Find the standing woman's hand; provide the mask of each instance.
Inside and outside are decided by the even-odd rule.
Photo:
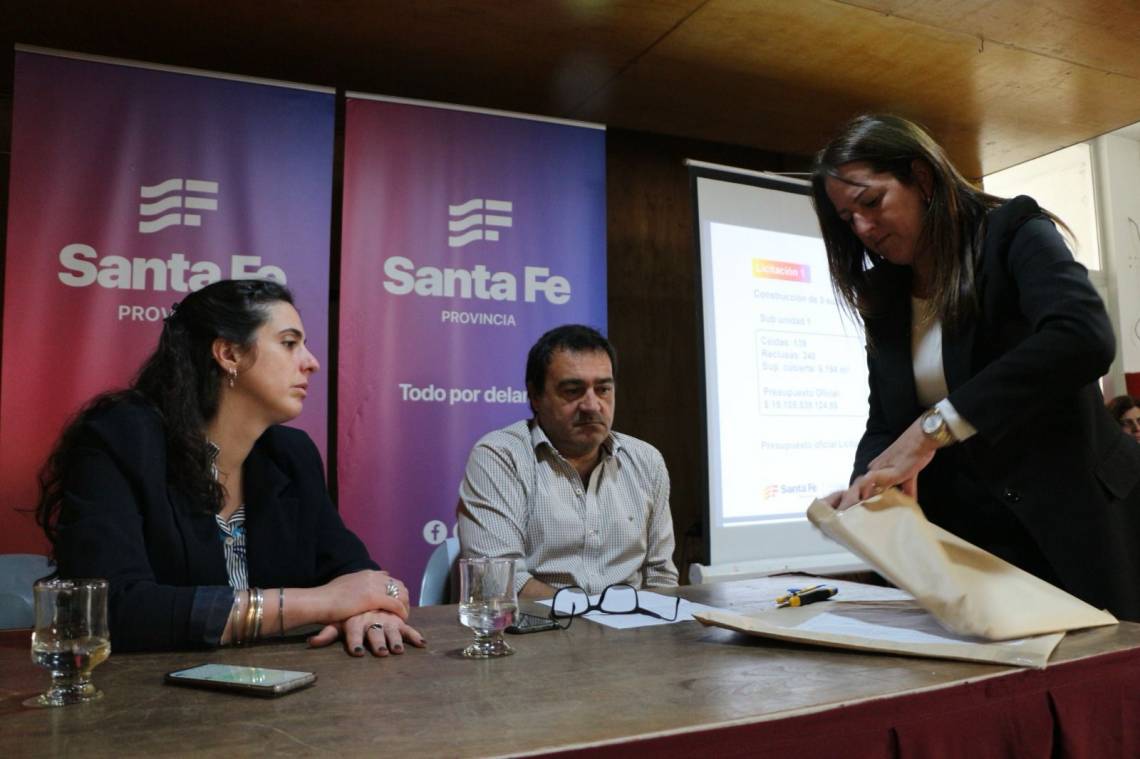
[[[870,462],[868,472],[855,480],[839,501],[838,508],[842,509],[873,496],[892,486],[897,486],[906,494],[917,500],[917,479],[920,472],[929,464],[938,448],[937,444],[921,431],[921,418],[914,421],[888,448]]]

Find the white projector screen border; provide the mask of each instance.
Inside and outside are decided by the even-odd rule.
[[[804,512],[813,498],[846,486],[858,440],[866,421],[866,364],[861,328],[836,304],[807,182],[688,160],[696,224],[696,247],[699,263],[702,402],[706,444],[704,538],[709,565],[696,567],[694,580],[789,571],[847,571],[867,568],[859,559],[825,538],[807,522]],[[782,423],[782,438],[763,437],[757,421]],[[758,257],[746,252],[753,243],[775,244],[778,255]],[[783,376],[781,366],[805,373],[813,382],[798,389],[798,376]],[[762,413],[765,401],[781,408]],[[776,309],[762,312],[761,300]],[[732,361],[739,371],[722,371]],[[770,475],[774,468],[789,477]]]

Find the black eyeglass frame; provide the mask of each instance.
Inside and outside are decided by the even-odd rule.
[[[589,593],[579,586],[567,586],[559,589],[553,596],[550,609],[549,618],[557,624],[559,620],[566,619],[567,623],[564,627],[560,625],[561,629],[568,629],[575,617],[584,615],[592,611],[599,611],[606,614],[642,614],[668,622],[675,622],[679,613],[680,597],[675,598],[675,606],[672,617],[667,617],[657,612],[643,608],[640,603],[637,589],[627,583],[615,583],[604,588],[596,604],[589,602]],[[634,600],[634,609],[619,611],[609,611],[604,608],[607,593],[614,588],[627,589],[633,592]],[[580,611],[574,603],[571,613],[557,612],[557,597],[565,591],[578,591],[587,599],[587,606]]]

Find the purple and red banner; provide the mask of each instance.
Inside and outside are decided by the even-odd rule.
[[[272,278],[292,288],[315,356],[324,360],[327,328],[330,217],[334,121],[333,91],[18,50],[15,63],[15,87],[0,394],[0,552],[42,552],[47,546],[27,510],[36,504],[36,475],[67,418],[96,393],[125,386],[156,344],[165,314],[187,293],[223,278]],[[311,386],[305,412],[297,421],[324,451],[327,437],[327,386],[319,373]]]
[[[338,415],[339,506],[347,524],[365,541],[376,561],[408,584],[414,600],[428,556],[454,529],[458,489],[471,445],[485,433],[529,416],[524,375],[527,350],[550,327],[573,321],[606,328],[605,132],[596,127],[352,95],[347,101],[343,215]]]

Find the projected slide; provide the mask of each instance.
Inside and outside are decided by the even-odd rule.
[[[825,537],[806,520],[805,511],[813,499],[846,486],[867,417],[866,361],[861,327],[836,304],[819,228],[806,182],[690,164],[699,229],[708,480],[707,540],[708,562],[702,575],[726,577],[739,573],[785,571],[850,571],[864,566],[857,558]]]
[[[718,435],[709,442],[719,449],[720,476],[720,524],[724,525],[802,517],[811,499],[846,486],[856,448],[867,418],[866,360],[861,331],[835,303],[822,241],[815,237],[715,222],[709,224],[713,328]]]

